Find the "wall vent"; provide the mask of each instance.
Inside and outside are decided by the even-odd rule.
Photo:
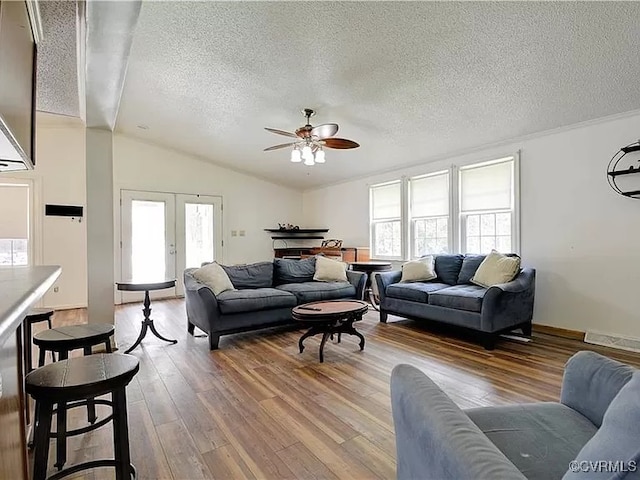
[[[587,343],[625,350],[640,353],[640,339],[627,336],[607,334],[600,332],[589,330],[585,333],[584,342]]]

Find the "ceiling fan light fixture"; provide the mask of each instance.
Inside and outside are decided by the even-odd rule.
[[[278,129],[265,127],[265,131],[295,139],[296,140],[290,142],[271,146],[263,150],[270,151],[293,147],[290,159],[291,163],[303,163],[307,166],[311,166],[317,163],[322,164],[326,163],[325,148],[336,149],[351,149],[359,147],[359,143],[343,138],[336,138],[335,135],[339,130],[339,126],[334,123],[330,123],[313,126],[310,123],[310,118],[315,115],[315,111],[311,109],[304,109],[302,112],[306,119],[306,124],[296,129],[294,133]]]
[[[305,161],[305,164],[307,164],[307,161],[311,160],[311,164],[313,164],[313,154],[311,146],[307,145],[305,145],[302,149],[302,157]]]

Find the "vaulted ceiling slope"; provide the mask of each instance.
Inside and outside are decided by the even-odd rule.
[[[42,22],[43,38],[38,47],[36,108],[41,111],[71,116],[80,116],[77,66],[76,1],[40,1],[39,6]]]
[[[300,188],[309,188],[431,159],[444,154],[639,108],[640,48],[640,3],[624,2],[144,2],[136,29],[117,121],[117,130],[200,156],[211,161]],[[288,141],[262,130],[266,126],[292,131],[304,123],[299,111],[307,106],[319,110],[312,123],[340,123],[340,135],[360,142],[359,150],[327,151],[327,164],[311,167],[290,164],[288,151],[261,152],[264,147]]]

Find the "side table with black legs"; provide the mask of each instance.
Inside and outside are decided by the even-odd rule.
[[[150,305],[150,300],[149,291],[161,290],[175,287],[176,279],[171,279],[158,282],[147,282],[129,281],[115,282],[119,291],[144,291],[145,293],[143,313],[145,318],[142,321],[141,331],[137,339],[131,347],[124,352],[128,354],[138,346],[146,335],[148,328],[158,338],[169,343],[176,344],[177,340],[167,338],[161,335],[155,328],[153,321],[150,317],[151,310]]]
[[[365,290],[365,299],[368,298],[372,306],[375,310],[379,310],[379,304],[377,301],[373,292],[372,283],[372,274],[375,272],[386,271],[392,269],[392,263],[384,261],[365,261],[363,262],[349,262],[350,269],[354,271],[366,273],[367,275]]]

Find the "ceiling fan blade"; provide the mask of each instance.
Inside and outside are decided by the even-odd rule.
[[[329,148],[338,149],[349,149],[356,148],[360,146],[359,144],[353,141],[347,139],[339,138],[322,138],[321,141],[324,142],[324,146]]]
[[[311,136],[316,136],[321,138],[330,137],[334,136],[338,131],[339,127],[337,124],[332,123],[328,124],[324,124],[313,127],[311,131]]]
[[[269,151],[290,147],[296,144],[298,142],[293,142],[291,143],[281,144],[272,146],[264,149],[264,151]]]
[[[269,131],[269,132],[289,137],[293,138],[297,138],[299,137],[295,134],[290,132],[287,132],[282,130],[265,127],[265,130]]]

